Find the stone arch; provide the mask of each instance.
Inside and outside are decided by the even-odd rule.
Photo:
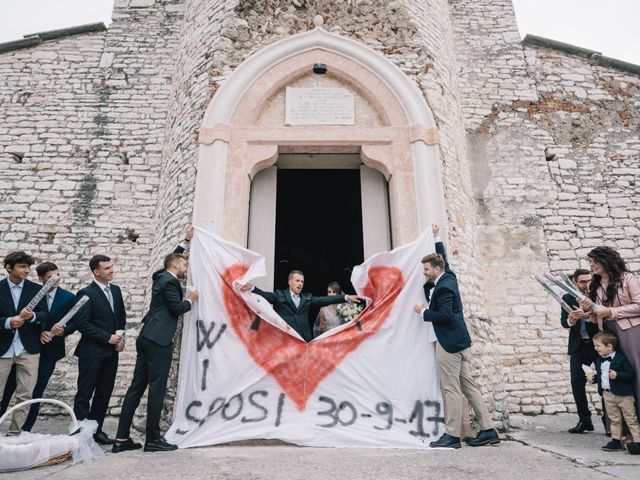
[[[246,245],[247,237],[251,179],[260,170],[274,164],[281,149],[295,149],[303,145],[310,146],[319,152],[330,152],[334,149],[358,148],[363,162],[383,173],[389,183],[389,193],[393,244],[399,245],[413,240],[420,230],[435,221],[442,224],[445,217],[437,142],[437,130],[431,110],[417,86],[408,79],[400,69],[379,53],[357,42],[325,31],[317,21],[314,30],[281,40],[253,54],[238,67],[217,92],[206,110],[199,134],[198,170],[194,211],[194,224],[212,230],[230,240]],[[325,63],[334,77],[358,91],[379,116],[379,124],[370,126],[316,126],[310,128],[280,125],[258,125],[258,120],[268,101],[289,83],[309,71],[314,63]]]

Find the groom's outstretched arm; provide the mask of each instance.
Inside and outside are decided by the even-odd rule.
[[[251,289],[252,292],[257,294],[261,296],[267,300],[270,304],[275,304],[276,302],[276,297],[275,293],[271,292],[267,292],[262,290],[255,286]]]
[[[313,296],[311,300],[311,305],[315,307],[319,306],[321,307],[334,304],[345,303],[346,301],[346,295],[333,295],[331,296]]]
[[[349,302],[362,303],[366,299],[357,295],[334,295],[332,296],[324,296],[312,297],[311,302],[312,306],[325,306],[334,304],[343,303],[349,301]]]

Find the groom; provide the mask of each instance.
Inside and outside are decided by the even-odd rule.
[[[304,273],[298,270],[292,270],[288,277],[288,289],[271,292],[264,292],[251,284],[239,285],[241,291],[250,290],[266,299],[273,306],[276,313],[301,335],[304,340],[308,342],[312,340],[313,336],[309,321],[309,312],[312,307],[319,307],[346,302],[360,302],[364,299],[356,295],[340,295],[316,297],[308,293],[302,293],[304,282]]]

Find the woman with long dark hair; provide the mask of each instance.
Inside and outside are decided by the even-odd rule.
[[[593,249],[587,254],[593,275],[590,287],[590,299],[585,299],[579,304],[584,312],[591,312],[590,317],[592,322],[597,322],[600,330],[606,329],[618,336],[619,348],[627,357],[634,367],[636,375],[635,379],[636,407],[640,413],[640,280],[628,271],[625,262],[617,251],[610,247],[602,246]]]

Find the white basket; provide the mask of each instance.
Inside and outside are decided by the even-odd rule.
[[[28,432],[23,432],[16,436],[6,436],[0,437],[0,472],[7,472],[60,463],[68,459],[73,451],[78,449],[80,441],[78,437],[70,435],[59,435],[39,434]],[[68,412],[72,420],[72,432],[77,433],[80,429],[77,419],[72,409],[61,401],[50,399],[34,399],[22,402],[7,410],[0,420],[0,424],[17,409],[36,403],[50,403],[61,407]]]

